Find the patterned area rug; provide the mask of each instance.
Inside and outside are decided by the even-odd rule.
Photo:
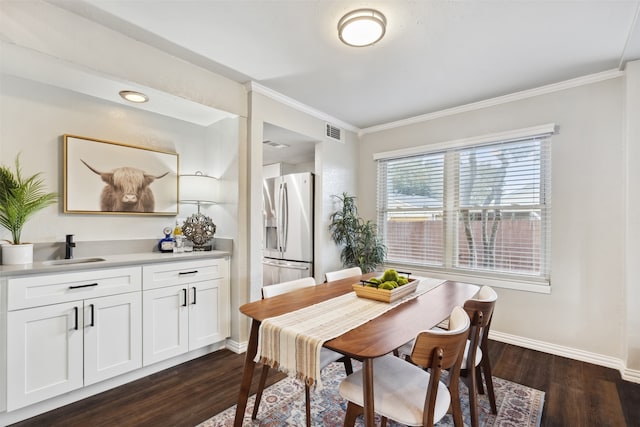
[[[494,386],[498,411],[497,415],[491,414],[488,398],[484,395],[479,395],[479,424],[483,426],[526,427],[539,426],[544,402],[544,392],[495,377]],[[243,426],[279,427],[286,426],[305,426],[304,387],[300,381],[288,377],[264,390],[257,419],[253,422],[250,415],[253,409],[255,396],[250,397],[247,406]],[[312,391],[311,398],[312,426],[343,426],[346,404],[337,391],[341,380],[345,377],[344,364],[334,363],[322,370],[323,391]],[[234,405],[201,424],[197,427],[225,427],[233,425],[236,406]],[[467,387],[461,383],[460,392],[465,425],[470,425],[467,398]],[[436,425],[441,426],[453,426],[452,415],[447,415]],[[402,426],[390,420],[387,425],[391,427]],[[360,416],[355,426],[363,426],[363,420]],[[359,369],[359,363],[354,361],[354,369]]]

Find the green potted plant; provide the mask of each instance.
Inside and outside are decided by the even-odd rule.
[[[40,173],[27,177],[23,177],[21,172],[18,155],[15,161],[15,171],[5,166],[0,166],[0,224],[11,232],[11,240],[6,240],[7,244],[2,244],[2,264],[27,264],[33,262],[33,244],[21,242],[22,229],[29,218],[38,211],[56,202],[58,197],[57,193],[49,193],[45,191],[44,181],[40,177]]]
[[[387,250],[377,233],[377,225],[370,220],[366,221],[358,216],[355,196],[348,195],[345,191],[341,196],[331,196],[339,200],[340,208],[330,215],[331,222],[329,227],[332,239],[335,243],[342,246],[341,259],[344,267],[360,267],[363,272],[371,272],[384,262]]]

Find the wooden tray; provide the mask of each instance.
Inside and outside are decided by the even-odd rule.
[[[379,289],[374,287],[366,286],[360,283],[352,285],[355,292],[358,297],[370,299],[390,303],[412,293],[416,290],[418,283],[417,279],[410,278],[407,284],[391,290]]]

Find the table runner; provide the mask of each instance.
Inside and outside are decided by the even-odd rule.
[[[419,282],[415,292],[392,303],[387,303],[358,297],[353,292],[283,315],[266,319],[262,322],[259,331],[258,347],[255,362],[263,363],[304,381],[310,386],[314,385],[319,389],[323,388],[320,378],[320,351],[325,342],[341,335],[381,315],[400,304],[415,298],[442,284],[446,280],[416,277]]]

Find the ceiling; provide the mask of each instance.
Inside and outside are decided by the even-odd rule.
[[[55,4],[186,60],[242,83],[252,81],[333,117],[356,129],[362,129],[612,69],[623,69],[626,61],[640,59],[640,0],[532,0],[388,1],[274,0],[164,0],[160,1],[104,0],[49,0]],[[363,48],[347,47],[337,37],[337,22],[347,11],[362,7],[373,7],[385,14],[388,24],[385,37],[375,45]]]

